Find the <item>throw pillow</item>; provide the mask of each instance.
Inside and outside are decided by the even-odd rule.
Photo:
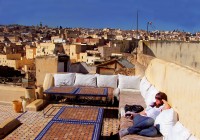
[[[92,74],[82,74],[76,73],[76,77],[74,85],[77,86],[89,86],[96,87],[96,76]]]
[[[164,137],[165,139],[166,140],[188,140],[191,135],[191,133],[187,130],[189,129],[187,129],[178,121],[170,130],[168,135]]]
[[[145,98],[145,102],[147,106],[148,106],[152,105],[155,101],[155,96],[159,91],[152,85],[147,91]]]
[[[121,89],[139,89],[140,80],[140,76],[127,76],[118,74],[119,83],[118,88]]]
[[[43,89],[44,91],[48,89],[49,89],[49,88],[54,86],[54,78],[52,74],[48,73],[45,75],[45,76],[43,84]]]
[[[117,88],[117,84],[118,76],[116,75],[104,75],[96,74],[97,78],[97,86],[100,87],[106,87]]]
[[[68,73],[64,74],[54,74],[54,82],[55,86],[61,86],[65,85],[70,86],[74,84],[75,77],[75,73]]]
[[[172,128],[175,124],[177,121],[177,113],[172,109],[174,108],[172,108],[164,110],[156,117],[154,125],[155,125],[160,132],[164,137],[168,136],[170,129],[172,129]]]
[[[144,99],[146,97],[147,91],[151,86],[150,82],[147,80],[145,76],[144,76],[141,81],[139,87],[141,94],[143,97]]]

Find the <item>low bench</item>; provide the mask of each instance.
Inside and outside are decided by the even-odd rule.
[[[30,111],[37,111],[42,109],[46,103],[45,100],[41,99],[37,99],[35,100],[26,106],[26,109]]]

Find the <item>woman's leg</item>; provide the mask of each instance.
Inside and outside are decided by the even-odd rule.
[[[153,137],[157,135],[158,135],[158,133],[157,129],[153,126],[151,127],[150,127],[146,129],[144,129],[137,133],[140,135],[149,137]]]
[[[150,118],[151,117],[142,116],[138,114],[139,115],[134,116],[133,122],[134,120],[134,124],[133,126],[128,128],[129,135],[130,134],[135,134],[141,131],[142,130],[150,127],[153,126],[154,122],[154,119]]]

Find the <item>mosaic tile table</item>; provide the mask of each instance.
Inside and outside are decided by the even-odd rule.
[[[80,87],[66,86],[63,86],[59,87],[52,87],[44,91],[44,94],[48,95],[65,96],[70,96],[75,97],[73,100],[72,104],[92,104],[92,103],[96,105],[97,103],[97,101],[102,101],[101,97],[105,97],[106,98],[105,102],[107,105],[108,89],[108,88],[89,87]],[[43,110],[43,111],[44,116],[53,116],[51,115],[52,114],[48,115],[48,111],[50,110]],[[52,108],[55,107],[57,106],[52,106]]]
[[[58,113],[55,116],[46,126],[39,134],[36,138],[36,140],[49,139],[62,139],[77,140],[81,139],[82,140],[98,140],[100,136],[102,123],[103,121],[103,110],[102,108],[88,107],[62,107]]]
[[[45,94],[50,94],[59,95],[63,96],[61,95],[72,95],[79,89],[77,87],[67,86],[63,86],[59,87],[52,87],[44,91]]]
[[[105,97],[108,96],[108,89],[106,88],[92,87],[80,87],[75,93],[76,95],[83,96],[100,96],[103,97],[101,96]]]

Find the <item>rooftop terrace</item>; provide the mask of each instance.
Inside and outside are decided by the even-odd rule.
[[[43,129],[52,119],[52,117],[44,117],[42,111],[35,112],[31,111],[28,111],[24,113],[15,113],[12,107],[13,106],[5,105],[0,105],[0,124],[6,119],[10,117],[18,118],[22,124],[12,132],[5,137],[4,139],[7,140],[19,140],[25,139],[23,140],[31,139],[35,139],[36,137]],[[116,107],[106,107],[108,108],[104,108],[104,116],[103,123],[100,140],[103,140],[110,139],[110,136],[116,134],[118,131],[119,122],[118,119],[118,108]],[[53,115],[57,113],[59,109],[60,108],[55,108],[50,111]],[[47,105],[46,109],[50,108],[51,105]],[[66,106],[66,104],[64,105],[60,104],[59,106]]]

